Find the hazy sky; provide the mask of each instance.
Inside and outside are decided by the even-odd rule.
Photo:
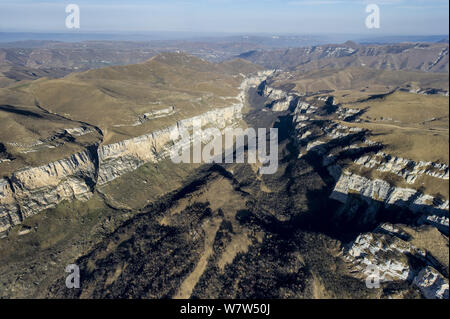
[[[130,0],[126,1],[110,0],[75,0],[63,1],[49,0],[43,1],[21,0],[0,0],[0,31],[60,31],[79,32],[102,31],[106,32],[125,31],[187,31],[191,32],[284,33],[306,34],[311,33],[360,33],[377,35],[392,34],[404,35],[409,34],[419,35],[438,34],[447,34],[449,26],[448,0],[281,0]],[[78,31],[65,29],[65,6],[71,3],[79,4],[81,27]],[[365,9],[368,3],[378,4],[381,10],[381,29],[365,29],[365,21],[367,14]]]

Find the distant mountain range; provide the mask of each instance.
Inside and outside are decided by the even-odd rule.
[[[342,44],[332,44],[301,46],[289,48],[287,44],[318,42],[316,38],[294,36],[290,37],[232,36],[219,38],[205,38],[194,41],[174,40],[142,42],[118,41],[101,41],[67,42],[36,40],[0,44],[0,87],[25,79],[36,79],[42,77],[62,77],[72,72],[117,65],[141,63],[162,52],[185,52],[211,62],[221,62],[238,57],[271,69],[286,69],[304,72],[328,68],[369,67],[374,69],[437,72],[448,72],[448,37],[438,36],[429,39],[435,40],[440,39],[439,43],[426,42],[418,43],[413,42],[386,44],[359,44],[350,40]],[[391,41],[405,39],[402,37],[387,37],[373,40]]]
[[[448,44],[442,43],[405,43],[382,45],[362,45],[349,41],[343,44],[338,44],[304,47],[300,48],[271,50],[267,51],[255,50],[244,53],[239,56],[252,62],[269,68],[294,69],[306,72],[319,69],[328,68],[338,68],[354,66],[365,66],[376,69],[391,70],[400,70],[434,72],[448,72],[449,54]]]

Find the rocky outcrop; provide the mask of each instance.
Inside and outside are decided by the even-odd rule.
[[[335,105],[333,99],[327,96],[322,96],[315,100],[319,103],[300,101],[293,113],[293,120],[295,124],[300,158],[312,153],[322,158],[318,162],[326,168],[335,181],[335,185],[330,198],[345,204],[349,202],[350,197],[356,195],[368,204],[369,208],[365,217],[360,219],[366,222],[375,222],[376,213],[377,209],[398,207],[409,210],[417,215],[420,224],[428,224],[438,228],[443,234],[448,234],[449,224],[449,201],[441,198],[422,193],[420,189],[406,188],[393,185],[382,179],[372,179],[358,175],[343,167],[348,164],[338,161],[341,157],[351,158],[354,164],[363,166],[369,169],[400,176],[409,184],[414,184],[418,178],[425,175],[444,180],[449,180],[449,167],[443,163],[417,162],[397,157],[378,151],[382,146],[366,139],[365,134],[366,130],[356,127],[350,127],[331,121],[323,121],[320,114],[330,105],[335,107],[334,111],[340,120],[352,118],[361,110],[341,109],[339,105]],[[324,101],[326,106],[321,107]]]
[[[0,232],[4,231],[13,226],[20,223],[23,219],[35,214],[36,212],[53,207],[57,204],[64,200],[72,200],[74,199],[85,200],[89,199],[92,194],[92,188],[95,182],[97,173],[95,147],[91,147],[85,151],[75,154],[68,158],[51,163],[43,166],[30,168],[25,168],[12,174],[9,179],[4,179],[0,181]]]
[[[430,176],[445,180],[449,180],[449,167],[446,165],[441,163],[425,162],[421,161],[417,162],[410,160],[394,156],[381,152],[380,152],[372,156],[371,155],[363,156],[355,160],[356,164],[362,165],[368,168],[373,168],[379,171],[393,173],[404,178],[407,183],[414,184],[416,180],[424,174]]]
[[[97,173],[95,147],[91,148],[79,153],[73,155],[67,159],[61,160],[39,167],[29,168],[18,171],[13,174],[11,178],[11,184],[23,218],[33,215],[37,211],[53,207],[58,203],[64,200],[74,200],[72,199],[86,200],[91,196]]]
[[[287,93],[283,90],[270,87],[266,85],[266,82],[263,82],[264,86],[260,94],[265,97],[268,102],[266,106],[275,112],[281,112],[286,111],[292,108],[296,108],[300,97],[296,94],[291,94]]]
[[[249,88],[258,86],[262,82],[269,76],[273,74],[273,71],[261,71],[256,76],[245,79],[240,86],[241,93],[236,98],[241,102],[226,108],[216,109],[197,116],[179,121],[174,125],[152,133],[116,143],[100,147],[99,152],[99,168],[98,181],[99,185],[107,183],[126,173],[134,170],[148,162],[156,162],[170,154],[173,141],[172,136],[180,136],[183,131],[191,131],[195,123],[199,124],[202,128],[209,127],[213,127],[222,130],[228,127],[234,126],[238,121],[242,119],[242,109],[245,103],[246,93]]]
[[[5,179],[0,179],[0,234],[12,226],[17,224],[21,222],[21,217],[19,209],[16,200],[15,200],[13,191],[10,184],[9,180]]]
[[[347,202],[349,194],[357,194],[369,203],[373,201],[379,202],[386,207],[395,206],[405,208],[415,213],[424,215],[420,222],[434,225],[443,232],[448,234],[449,222],[448,212],[449,206],[449,201],[440,202],[432,196],[413,189],[394,187],[385,181],[378,179],[373,180],[351,173],[347,171],[343,171],[340,175],[338,180],[330,197],[343,203]],[[336,170],[336,168],[332,168],[330,173]]]
[[[102,185],[138,168],[148,162],[156,162],[168,155],[173,144],[171,137],[171,132],[191,128],[194,121],[199,121],[204,126],[212,126],[222,129],[234,123],[242,117],[241,112],[243,105],[239,104],[226,108],[213,110],[198,116],[180,121],[173,126],[134,138],[116,143],[98,147],[94,146],[87,150],[73,155],[67,158],[39,167],[26,168],[16,172],[7,180],[3,178],[0,182],[0,232],[4,232],[11,227],[20,223],[23,219],[35,214],[40,211],[53,207],[64,200],[87,200],[92,196],[94,185]]]
[[[174,106],[170,106],[170,107],[164,109],[158,110],[153,111],[148,113],[144,113],[142,116],[142,120],[147,120],[159,118],[168,116],[174,113],[175,113],[175,108]]]
[[[86,200],[91,197],[96,178],[97,170],[96,147],[92,147],[84,151],[76,154],[68,158],[51,163],[43,166],[23,169],[12,174],[9,180],[9,184],[4,182],[2,183],[4,191],[0,193],[0,206],[2,209],[2,225],[0,231],[4,231],[39,211],[53,207],[57,204],[64,200]]]
[[[377,179],[373,180],[345,171],[344,171],[337,182],[331,197],[341,201],[345,201],[348,194],[351,193],[357,193],[365,197],[375,200],[383,202],[388,205],[404,206],[415,212],[426,210],[432,211],[436,209],[441,210],[448,209],[449,205],[448,201],[435,206],[432,204],[435,203],[433,196],[423,194],[413,189],[402,188],[394,187],[385,181]]]
[[[413,274],[408,258],[406,254],[423,256],[424,252],[420,251],[406,242],[396,237],[382,234],[367,233],[359,236],[351,243],[345,257],[346,260],[351,263],[351,271],[357,276],[359,275],[363,277],[373,276],[381,283],[393,281],[404,281],[412,278]]]
[[[156,110],[139,115],[137,119],[134,123],[130,124],[120,124],[112,125],[115,127],[138,126],[139,126],[143,124],[148,121],[160,118],[167,117],[168,117],[176,113],[175,107],[174,106],[170,106],[170,107],[162,109]]]
[[[377,280],[385,287],[408,287],[404,292],[409,291],[414,281],[416,286],[426,298],[445,295],[445,277],[448,272],[441,254],[436,254],[440,257],[434,259],[436,251],[443,247],[448,248],[449,211],[449,202],[440,195],[433,196],[425,193],[417,186],[420,177],[427,176],[442,180],[448,180],[448,166],[440,163],[418,162],[394,156],[381,152],[383,144],[367,140],[369,130],[365,128],[345,126],[343,122],[358,122],[365,109],[344,108],[326,93],[305,98],[299,97],[291,116],[295,129],[295,141],[298,151],[298,157],[313,165],[329,184],[331,191],[329,197],[343,204],[331,213],[330,223],[347,227],[358,232],[373,229],[383,221],[389,220],[396,221],[400,220],[420,232],[427,229],[431,229],[447,240],[447,244],[433,241],[424,234],[413,236],[403,228],[390,224],[382,224],[372,231],[360,234],[345,247],[342,252],[344,260],[348,262],[349,274],[360,280],[373,282]],[[290,108],[282,104],[290,93],[283,94],[273,89],[266,83],[263,92],[266,98],[277,97],[270,105],[273,112],[275,106],[279,105],[282,111]],[[428,267],[438,269],[430,280],[423,279],[422,271]],[[419,286],[433,286],[434,281],[438,283],[427,294]],[[382,294],[392,297],[390,289],[386,289]],[[406,182],[402,182],[394,174],[403,178]]]
[[[131,139],[112,144],[101,146],[99,150],[99,168],[98,181],[99,185],[105,184],[126,173],[134,170],[148,162],[156,162],[170,153],[173,143],[172,136],[180,136],[183,130],[190,131],[195,122],[200,123],[202,127],[208,126],[212,126],[219,129],[223,129],[232,125],[242,117],[242,110],[243,104],[238,104],[233,106],[225,108],[213,110],[192,118],[182,120],[173,126]]]
[[[274,101],[271,106],[271,109],[276,112],[281,112],[289,110],[292,104],[295,103],[296,99],[297,98],[291,95],[281,100]]]
[[[264,88],[263,95],[267,98],[271,100],[279,100],[284,99],[288,97],[288,95],[285,91],[278,89],[272,88],[268,86],[265,86]]]
[[[428,266],[421,271],[414,279],[414,284],[421,292],[425,298],[430,299],[449,299],[449,285],[448,280],[440,274],[437,270],[432,267]]]
[[[418,248],[411,244],[409,234],[391,224],[382,224],[372,233],[361,234],[345,248],[343,252],[344,258],[348,263],[350,272],[354,277],[366,281],[366,284],[371,284],[366,288],[380,288],[379,284],[383,284],[391,282],[406,282],[411,284],[419,290],[426,299],[448,299],[448,280],[438,271],[432,265],[441,266],[426,249]],[[424,244],[429,245],[426,241]]]
[[[359,128],[350,128],[340,124],[329,124],[321,129],[323,133],[318,140],[316,135],[307,130],[311,122],[309,117],[304,112],[294,117],[298,122],[297,128],[300,132],[299,141],[306,144],[305,148],[306,152],[301,152],[300,157],[311,151],[323,157],[322,165],[327,167],[329,174],[335,179],[336,183],[330,197],[343,203],[348,201],[349,194],[358,195],[370,204],[374,201],[379,202],[383,207],[395,206],[408,209],[415,213],[422,214],[421,223],[433,225],[444,233],[448,234],[449,220],[448,213],[449,201],[426,194],[417,189],[396,187],[381,179],[371,179],[349,172],[336,163],[339,153],[333,154],[333,148],[342,140],[356,134],[365,132]],[[383,172],[395,174],[404,178],[406,182],[413,184],[421,175],[426,175],[441,179],[448,180],[448,166],[440,163],[424,162],[416,162],[379,152],[374,155],[365,155],[357,156],[353,163]],[[341,145],[340,152],[357,154],[364,148],[363,143],[372,146],[378,145],[363,138],[358,142],[348,145]]]

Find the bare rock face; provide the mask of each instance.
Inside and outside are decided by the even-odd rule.
[[[350,193],[348,192],[358,193],[368,198],[383,202],[388,205],[394,205],[407,207],[412,211],[417,212],[439,210],[443,210],[448,209],[448,201],[436,206],[433,203],[434,198],[429,195],[423,194],[413,189],[401,188],[391,186],[389,183],[379,179],[372,180],[349,172],[344,171],[337,182],[331,197],[341,201]]]
[[[10,184],[8,180],[4,179],[0,179],[0,234],[5,231],[13,225],[20,224],[21,218],[13,192]]]
[[[178,136],[184,131],[191,132],[195,122],[203,127],[212,127],[222,130],[228,127],[235,126],[238,121],[242,119],[242,108],[244,107],[247,90],[252,87],[256,87],[269,76],[273,74],[273,71],[262,71],[254,76],[244,79],[240,87],[241,93],[236,97],[240,102],[228,107],[212,110],[197,116],[178,121],[175,125],[144,135],[112,144],[101,146],[98,151],[99,159],[98,185],[103,185],[115,179],[128,172],[130,172],[147,163],[152,162],[156,162],[165,157],[170,153],[173,145],[173,136]]]
[[[444,278],[437,270],[430,266],[428,266],[421,271],[415,278],[413,283],[421,292],[425,298],[430,299],[449,299],[449,286],[448,279]]]
[[[267,85],[263,81],[264,87],[261,93],[267,100],[267,105],[272,111],[277,112],[283,112],[289,110],[293,106],[297,105],[299,96],[296,94],[292,94],[288,93],[281,89],[273,88]]]
[[[107,183],[128,172],[130,172],[147,163],[152,162],[156,162],[169,154],[173,143],[172,136],[179,136],[183,130],[191,131],[194,123],[195,122],[201,123],[201,127],[210,126],[221,129],[232,125],[242,117],[241,109],[244,105],[241,104],[229,107],[213,110],[198,116],[180,121],[175,125],[152,133],[116,143],[102,146],[99,150],[99,176],[98,181],[99,185]]]
[[[406,253],[413,255],[421,255],[425,254],[406,242],[396,237],[384,234],[378,234],[368,233],[358,236],[347,251],[346,259],[352,264],[351,268],[356,273],[365,276],[369,276],[375,273],[381,283],[393,281],[405,281],[412,277],[413,273]]]
[[[272,88],[268,86],[265,86],[263,95],[271,100],[279,100],[284,99],[288,97],[288,95],[285,91],[278,89]]]
[[[183,131],[191,132],[195,123],[201,125],[202,128],[207,127],[212,127],[222,130],[228,127],[234,126],[238,121],[242,119],[242,109],[245,103],[246,93],[249,88],[259,85],[265,78],[273,73],[272,71],[264,71],[258,73],[256,76],[245,79],[240,86],[241,92],[237,97],[240,103],[225,108],[215,109],[197,116],[179,121],[175,125],[141,136],[126,140],[116,143],[102,146],[99,150],[99,172],[98,181],[99,185],[107,183],[128,172],[130,172],[147,163],[152,162],[156,162],[170,153],[173,145],[173,136],[180,136]]]
[[[385,181],[377,179],[373,180],[348,172],[344,171],[339,178],[330,197],[345,204],[350,193],[361,195],[363,199],[370,200],[375,200],[386,206],[396,206],[406,208],[413,212],[417,213],[428,214],[428,216],[423,218],[422,223],[433,224],[445,233],[448,233],[449,221],[448,215],[449,201],[441,203],[435,200],[433,196],[425,194],[413,189],[394,187]]]
[[[26,168],[16,172],[12,175],[9,181],[3,179],[0,183],[0,208],[2,208],[0,217],[1,223],[0,231],[4,231],[13,226],[20,223],[24,219],[42,210],[53,207],[57,204],[64,200],[72,200],[76,199],[84,201],[88,199],[92,196],[92,188],[93,184],[96,179],[96,156],[90,149],[82,152],[75,154],[68,158],[57,161],[40,167]]]
[[[293,113],[293,119],[297,133],[297,142],[299,146],[299,157],[301,158],[308,154],[321,157],[321,162],[335,182],[330,198],[346,204],[351,196],[357,195],[369,204],[370,208],[362,220],[368,221],[375,216],[376,208],[373,203],[377,202],[381,208],[392,208],[396,207],[407,209],[421,217],[419,223],[432,225],[437,228],[443,233],[448,234],[449,222],[449,201],[424,193],[419,189],[400,187],[380,178],[370,178],[361,176],[346,168],[347,163],[341,163],[338,159],[344,153],[352,159],[353,164],[364,166],[365,168],[402,177],[406,183],[411,185],[424,175],[443,180],[448,180],[449,174],[449,167],[443,163],[418,162],[390,155],[376,149],[383,145],[368,140],[365,136],[366,131],[358,127],[349,127],[332,120],[323,121],[321,105],[332,106],[339,119],[356,116],[360,110],[353,111],[349,109],[344,110],[329,96],[324,96],[308,102],[299,101]],[[320,127],[314,124],[318,119],[322,123]],[[371,148],[378,151],[365,151],[364,148]]]
[[[288,110],[295,99],[295,97],[291,96],[289,96],[285,98],[274,102],[274,103],[272,106],[272,110],[276,112],[281,112],[286,111]]]
[[[447,165],[440,163],[422,162],[424,161],[416,162],[410,160],[389,155],[382,152],[380,152],[371,157],[369,155],[358,158],[355,162],[368,168],[374,168],[382,172],[390,172],[402,177],[410,184],[414,184],[418,177],[420,177],[425,174],[437,178],[447,180],[449,179],[449,169]]]
[[[26,168],[16,172],[10,177],[10,182],[5,179],[0,180],[0,232],[4,232],[11,227],[18,224],[24,219],[41,211],[53,207],[64,200],[87,200],[92,196],[93,188],[97,184],[102,185],[149,162],[155,162],[169,155],[171,143],[171,132],[192,128],[194,121],[198,120],[203,126],[210,125],[222,129],[238,121],[241,117],[242,104],[225,108],[213,110],[196,117],[180,121],[176,125],[141,136],[113,144],[97,147],[75,154],[70,157],[40,167]]]
[[[443,265],[437,262],[429,251],[430,248],[434,249],[431,243],[420,239],[414,238],[417,234],[430,228],[423,227],[419,229],[414,229],[403,226],[398,226],[387,223],[381,225],[371,233],[366,233],[360,235],[344,249],[344,258],[349,264],[351,274],[357,278],[368,281],[370,278],[370,283],[376,281],[380,284],[394,282],[407,282],[419,290],[426,299],[448,299],[448,280],[439,272],[432,265],[442,268]],[[416,247],[413,243],[417,244],[422,247]]]

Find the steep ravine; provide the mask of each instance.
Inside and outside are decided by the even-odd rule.
[[[332,178],[330,182],[334,185],[330,198],[345,204],[353,202],[352,198],[357,195],[368,205],[367,214],[359,219],[372,224],[377,224],[376,214],[381,208],[391,210],[396,209],[410,211],[418,224],[430,224],[436,227],[442,232],[448,235],[449,220],[448,216],[449,200],[425,194],[423,190],[397,186],[380,178],[372,179],[358,175],[347,169],[348,161],[366,168],[401,177],[405,184],[413,184],[419,178],[426,175],[438,180],[449,180],[449,167],[443,163],[421,162],[416,162],[382,153],[383,145],[371,142],[366,136],[368,132],[358,128],[351,128],[328,119],[334,114],[349,121],[358,119],[359,114],[345,109],[334,103],[333,97],[318,96],[312,103],[306,103],[301,95],[284,91],[280,89],[273,89],[265,81],[259,88],[259,94],[267,98],[268,102],[265,106],[276,112],[288,111],[295,127],[296,143],[299,149],[299,158],[312,158],[316,163],[316,170],[326,169],[322,172]],[[345,214],[355,214],[357,209],[353,206],[353,213],[351,209]]]

